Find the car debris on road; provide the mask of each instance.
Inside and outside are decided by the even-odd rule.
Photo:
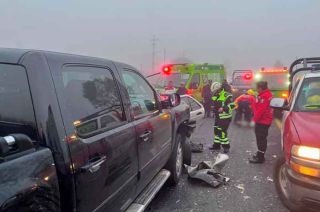
[[[190,179],[194,179],[201,180],[205,182],[215,188],[219,187],[221,185],[226,183],[230,181],[230,178],[226,177],[221,173],[222,169],[225,165],[229,158],[229,155],[219,153],[216,157],[214,161],[204,161],[200,162],[197,166],[189,166],[185,165],[189,178]]]

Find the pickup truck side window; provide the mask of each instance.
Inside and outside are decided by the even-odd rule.
[[[0,136],[5,136],[12,133],[21,133],[25,134],[34,139],[35,135],[35,119],[32,101],[27,77],[26,71],[24,67],[16,65],[0,64]]]
[[[141,117],[146,115],[151,114],[159,110],[159,108],[155,97],[155,93],[154,91],[148,83],[138,74],[134,72],[126,70],[122,72],[122,76],[126,87],[129,94],[131,105],[131,109],[133,113],[135,119],[137,119]]]
[[[62,71],[63,93],[65,100],[65,107],[68,112],[70,120],[75,127],[78,135],[81,137],[86,137],[100,133],[98,132],[109,130],[122,125],[125,123],[125,117],[116,82],[111,72],[107,69],[95,67],[71,66],[65,66]]]

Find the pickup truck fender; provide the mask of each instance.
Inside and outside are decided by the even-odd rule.
[[[173,131],[174,139],[177,132],[181,133],[187,136],[188,136],[189,132],[189,129],[192,129],[187,126],[189,126],[190,112],[190,107],[186,104],[181,103],[179,106],[175,107],[172,109],[174,117],[174,133]],[[191,132],[190,133],[191,135]]]
[[[41,208],[47,211],[60,211],[60,200],[58,183],[56,169],[51,151],[47,148],[42,148],[23,155],[15,159],[0,161],[0,211],[27,211],[38,210]]]

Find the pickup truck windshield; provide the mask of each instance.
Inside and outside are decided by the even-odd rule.
[[[34,137],[34,130],[29,129],[34,127],[35,121],[34,113],[32,103],[26,72],[22,66],[5,64],[0,64],[0,136],[5,136],[11,133],[23,133],[29,135],[30,137]]]
[[[299,111],[306,111],[315,112],[315,111],[319,112],[320,110],[320,78],[309,78],[311,79],[306,79],[303,84],[297,100],[297,106]]]

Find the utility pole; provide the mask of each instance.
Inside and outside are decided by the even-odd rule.
[[[151,41],[152,45],[152,73],[155,73],[155,53],[156,43],[159,39],[158,40],[154,34]]]
[[[163,51],[164,56],[163,54],[164,59],[163,64],[166,64],[166,48],[164,48],[164,53]]]

